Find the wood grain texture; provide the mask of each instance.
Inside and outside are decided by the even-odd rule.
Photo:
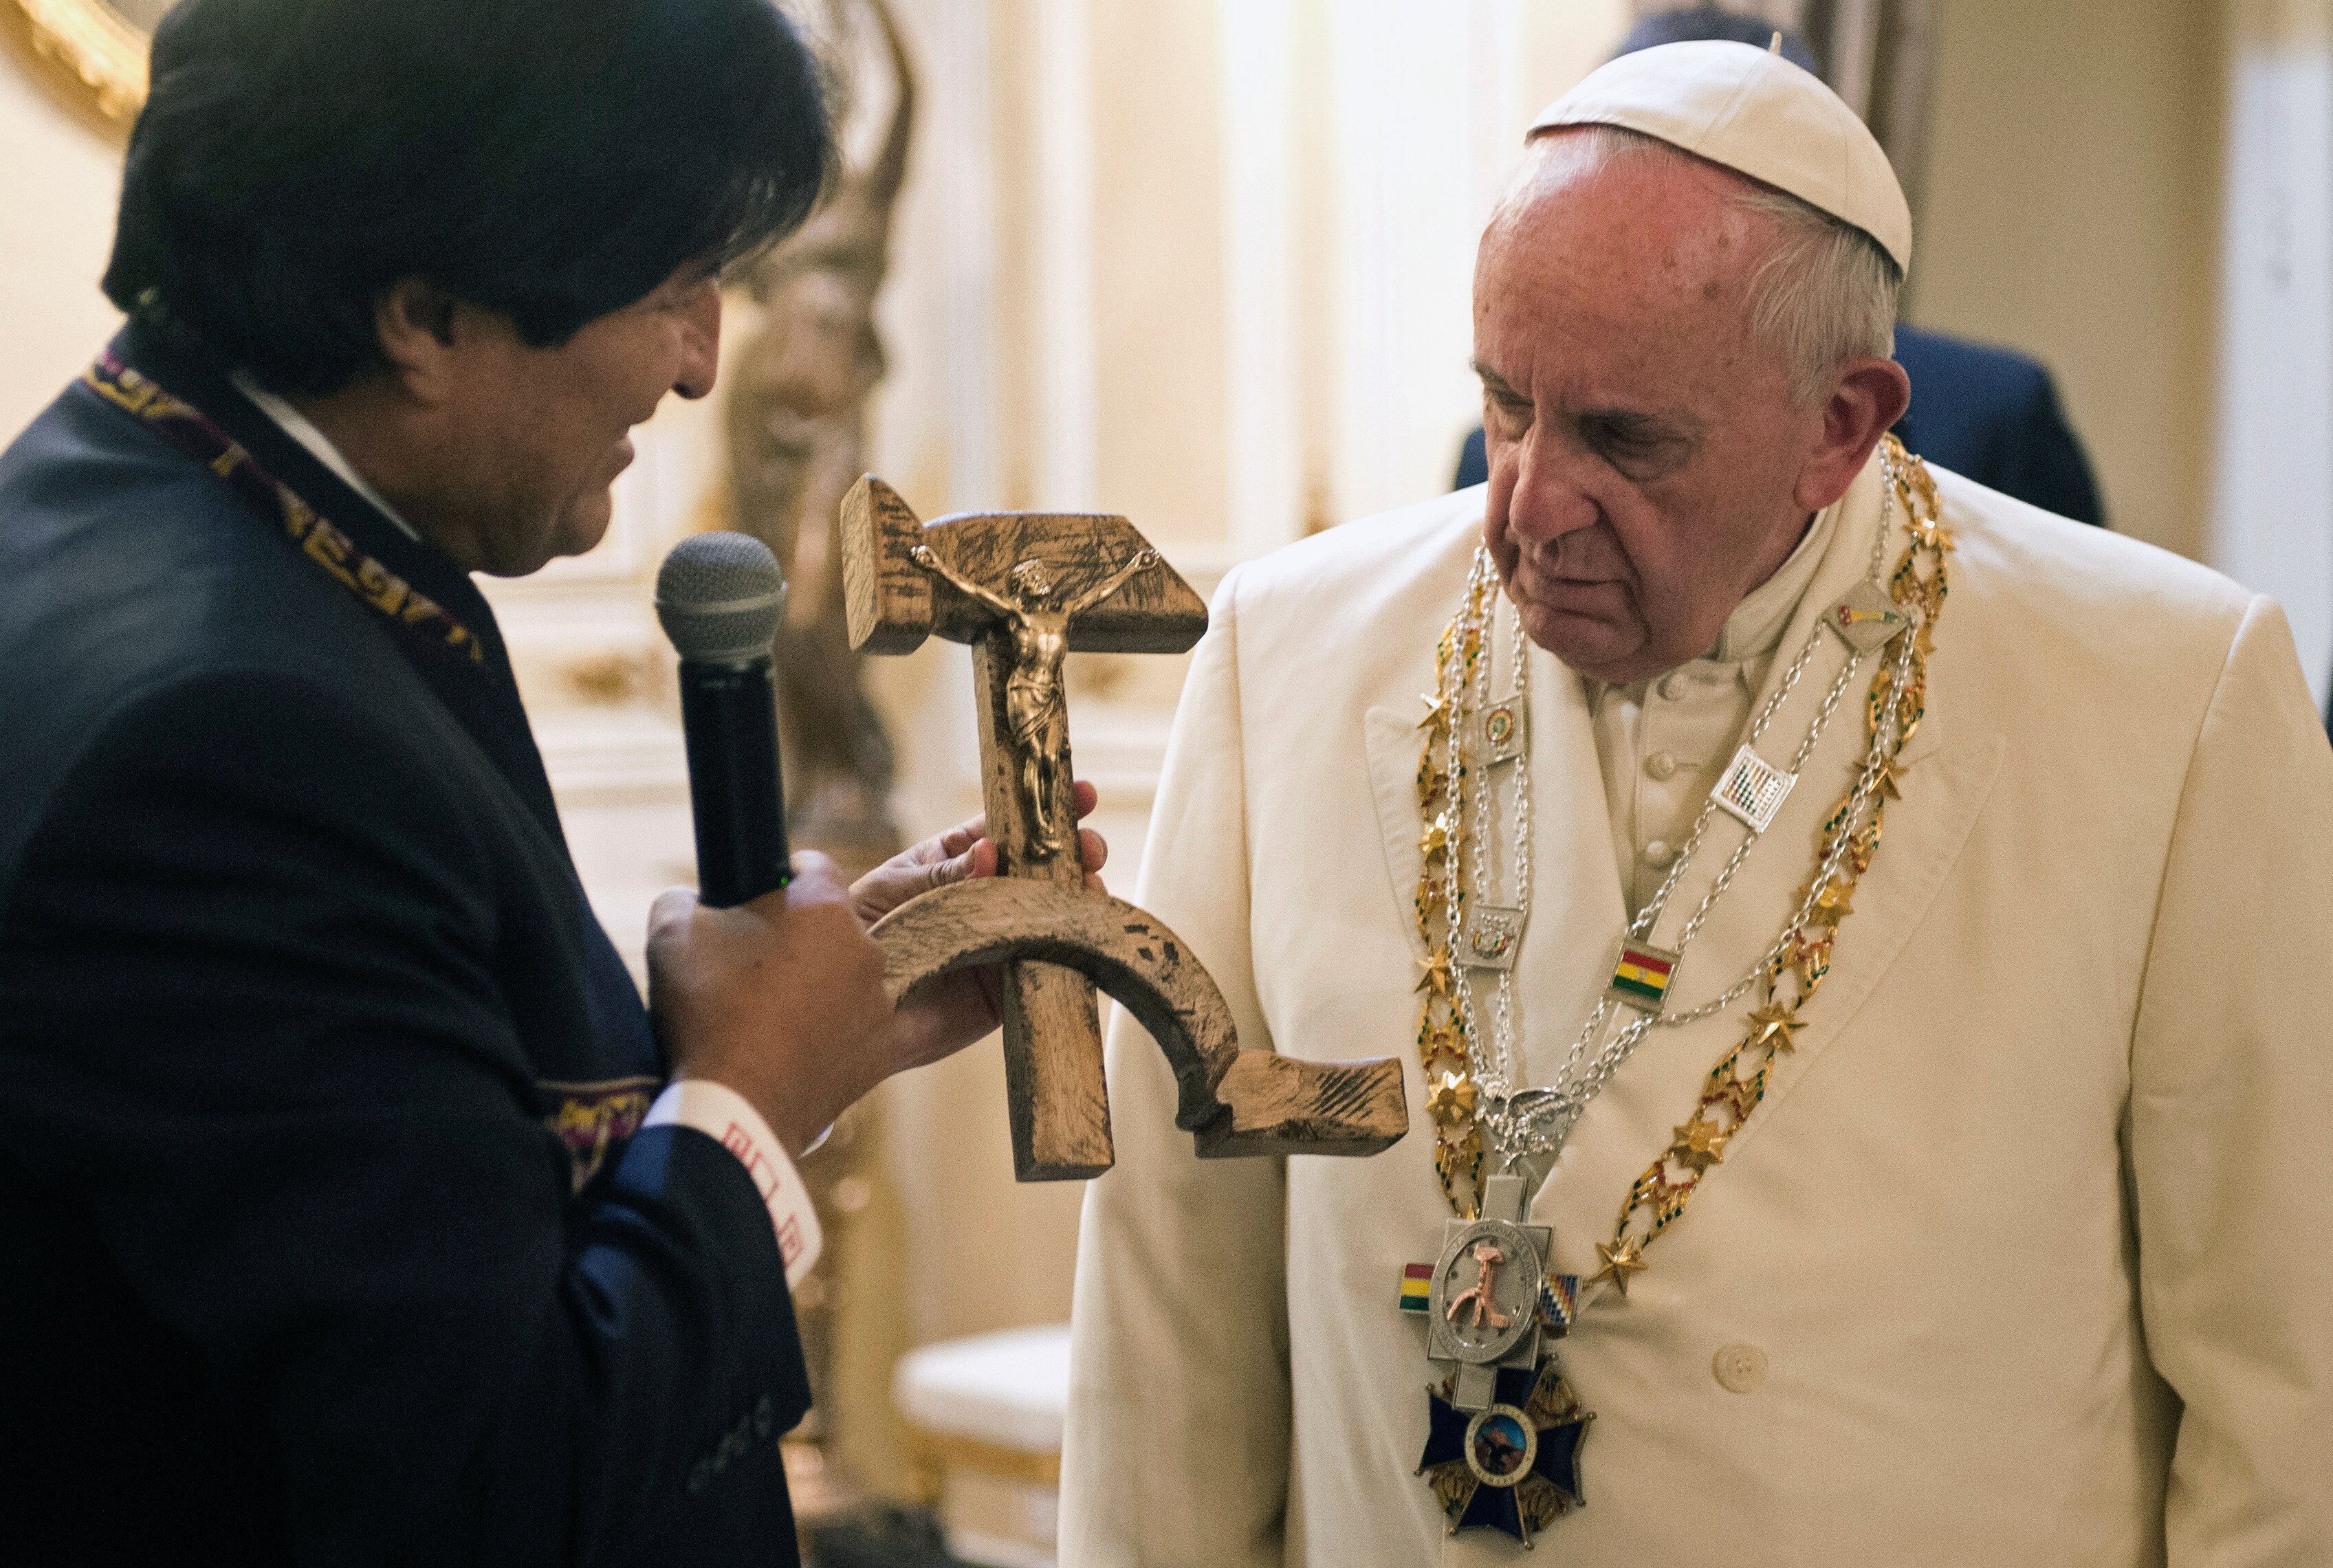
[[[863,475],[842,502],[840,534],[848,633],[852,648],[878,655],[912,653],[932,630],[934,579],[913,565],[908,553],[923,534],[923,524],[892,488],[872,474]]]
[[[1177,1084],[1177,1125],[1192,1133],[1202,1158],[1304,1153],[1365,1155],[1379,1152],[1404,1135],[1407,1127],[1400,1065],[1391,1057],[1344,1064],[1306,1063],[1261,1050],[1241,1050],[1227,1006],[1206,970],[1171,930],[1130,904],[1080,887],[1000,877],[942,887],[907,903],[878,924],[873,933],[885,950],[887,989],[895,999],[917,985],[949,972],[1018,958],[1072,969],[1123,1005],[1162,1047]]]
[[[1299,1153],[1364,1156],[1378,1153],[1404,1136],[1407,1127],[1402,1069],[1396,1058],[1374,1058],[1341,1065],[1301,1061],[1264,1049],[1242,1049],[1216,1092],[1225,1114],[1196,1130],[1196,1152],[1203,1158]]]
[[[843,503],[841,539],[847,620],[853,647],[883,655],[910,652],[933,634],[972,645],[985,808],[1000,875],[923,894],[878,924],[896,997],[916,983],[962,967],[1003,965],[1003,1043],[1016,1171],[1020,1181],[1086,1179],[1114,1162],[1095,985],[1108,990],[1159,1040],[1178,1081],[1178,1121],[1208,1156],[1294,1152],[1372,1154],[1401,1136],[1407,1127],[1399,1066],[1389,1060],[1323,1066],[1238,1048],[1235,1029],[1213,981],[1172,933],[1128,904],[1087,891],[1072,830],[1072,777],[1061,667],[1065,651],[1181,653],[1205,632],[1206,607],[1121,516],[966,512],[925,526],[895,491],[872,474],[862,477]]]
[[[1025,961],[1007,965],[1004,981],[1003,1049],[1017,1180],[1082,1180],[1108,1170],[1113,1162],[1098,1010],[1092,984],[1078,971]],[[974,644],[973,660],[985,811],[998,855],[999,879],[1081,888],[1084,875],[1077,855],[1047,854],[1037,837],[1021,784],[1019,754],[1011,742],[1005,686],[1013,666],[1010,640],[1000,629]],[[1069,821],[1072,774],[1065,757],[1050,807]]]
[[[1045,561],[1068,598],[1099,581],[1147,546],[1143,537],[1125,517],[1106,514],[957,513],[924,525],[892,488],[872,474],[863,476],[843,502],[842,548],[850,633],[853,647],[878,654],[910,653],[932,634],[959,643],[974,643],[995,624],[994,613],[915,566],[908,553],[919,541],[963,576],[1002,589],[1013,567],[1032,559]],[[1205,604],[1180,575],[1162,562],[1074,621],[1070,645],[1076,652],[1181,653],[1195,645],[1208,624]]]
[[[1016,1179],[1022,1181],[1082,1180],[1101,1174],[1114,1163],[1098,1004],[1093,983],[1076,969],[1033,961],[1003,964],[1002,974],[1003,1036],[1009,1118]]]

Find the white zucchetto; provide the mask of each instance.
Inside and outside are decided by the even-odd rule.
[[[1775,53],[1735,42],[1696,42],[1661,45],[1624,55],[1603,65],[1538,116],[1528,136],[1570,125],[1610,125],[1642,133],[1793,196],[1871,235],[1902,268],[1908,268],[1913,236],[1909,207],[1887,158],[1861,120],[1823,81]]]

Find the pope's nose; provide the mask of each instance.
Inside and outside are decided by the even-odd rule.
[[[1572,463],[1558,444],[1533,431],[1493,456],[1491,503],[1495,516],[1503,500],[1506,531],[1518,547],[1551,546],[1566,535],[1594,525],[1603,516],[1599,506],[1577,480]]]

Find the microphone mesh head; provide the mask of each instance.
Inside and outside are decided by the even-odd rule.
[[[693,663],[741,664],[769,655],[785,603],[786,583],[773,554],[760,540],[734,531],[712,531],[689,536],[672,548],[658,571],[655,599],[658,617],[680,658]]]

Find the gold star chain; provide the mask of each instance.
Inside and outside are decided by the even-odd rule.
[[[1471,780],[1463,739],[1454,731],[1454,720],[1463,710],[1463,696],[1484,652],[1485,630],[1494,580],[1478,572],[1470,582],[1464,604],[1436,645],[1436,687],[1419,726],[1426,734],[1416,779],[1422,817],[1421,867],[1413,909],[1428,954],[1416,989],[1422,995],[1416,1037],[1427,1089],[1426,1106],[1436,1133],[1435,1170],[1454,1215],[1470,1219],[1479,1213],[1484,1150],[1476,1118],[1477,1094],[1467,1051],[1469,1026],[1451,950],[1452,916],[1447,866],[1463,863],[1466,795]]]
[[[1646,1269],[1645,1251],[1684,1211],[1703,1177],[1723,1159],[1725,1147],[1764,1098],[1777,1058],[1793,1049],[1801,1009],[1812,999],[1829,971],[1839,927],[1853,912],[1852,893],[1879,848],[1887,800],[1902,798],[1899,757],[1924,715],[1926,664],[1947,589],[1944,559],[1954,542],[1940,518],[1935,486],[1924,464],[1890,435],[1883,468],[1909,523],[1911,542],[1888,585],[1889,597],[1913,617],[1906,677],[1898,687],[1893,678],[1894,657],[1883,659],[1866,705],[1872,749],[1866,821],[1853,784],[1819,829],[1817,873],[1846,842],[1834,873],[1823,887],[1801,886],[1797,906],[1814,894],[1810,915],[1789,937],[1764,976],[1765,1002],[1747,1014],[1745,1036],[1714,1066],[1693,1114],[1632,1186],[1619,1213],[1611,1244],[1598,1244],[1605,1266],[1594,1278],[1612,1280],[1625,1296],[1630,1275]],[[1891,741],[1880,739],[1892,693],[1896,722]]]

